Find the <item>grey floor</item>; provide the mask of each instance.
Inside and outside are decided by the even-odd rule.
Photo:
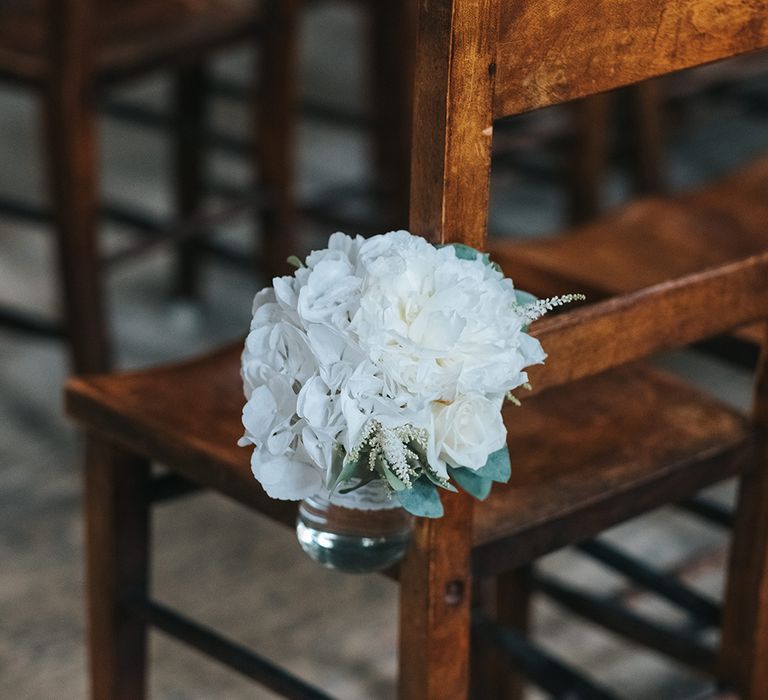
[[[348,577],[319,569],[300,554],[291,534],[212,494],[162,507],[155,516],[155,589],[159,599],[177,605],[347,700],[393,697],[396,660],[396,587],[379,577]],[[66,372],[62,348],[2,331],[0,343],[0,697],[35,700],[86,697],[78,437],[61,411],[61,389]],[[199,308],[179,304],[169,294],[170,255],[162,254],[119,270],[110,280],[111,313],[122,367],[133,367],[191,355],[245,333],[251,297],[262,281],[214,265],[208,268],[205,301]],[[710,687],[703,679],[578,621],[542,600],[536,603],[536,636],[546,648],[557,651],[626,698],[674,699],[705,694]],[[768,147],[765,119],[743,109],[743,101],[723,100],[690,107],[669,146],[669,175],[672,186],[683,188],[712,177]],[[307,97],[332,100],[357,110],[363,102],[361,57],[365,48],[360,17],[342,5],[326,4],[308,13],[304,28],[303,90]],[[668,508],[613,530],[608,536],[657,565],[675,568],[685,557],[695,557],[684,573],[693,586],[718,595],[726,540],[720,533]],[[105,196],[114,199],[136,201],[160,213],[168,208],[165,143],[161,136],[108,120],[103,131]],[[50,241],[44,228],[0,219],[0,298],[51,314],[56,308]],[[268,698],[269,694],[160,635],[152,635],[152,697],[166,700]],[[44,202],[36,104],[26,95],[8,90],[0,95],[0,192]],[[367,179],[366,142],[361,135],[307,121],[300,132],[300,190],[307,197],[337,182]],[[544,234],[556,228],[561,216],[560,190],[504,173],[494,184],[494,227]],[[668,621],[678,620],[678,612],[626,587],[625,582],[570,552],[549,556],[543,567],[576,583],[622,596],[639,609]],[[711,387],[737,406],[746,404],[750,379],[743,373],[689,354],[665,359],[667,365]],[[241,108],[221,104],[214,115],[221,128],[241,132],[245,119]],[[125,94],[130,99],[163,104],[167,87],[162,79]],[[248,172],[241,162],[217,157],[213,167],[220,177],[242,183]],[[613,204],[626,196],[626,178],[617,170],[606,185],[606,200]],[[234,245],[249,245],[249,227],[244,222],[230,226],[224,234]],[[218,66],[222,72],[243,75],[244,58],[234,55]],[[125,245],[125,232],[108,229],[104,247]],[[766,86],[758,77],[745,86],[745,92]],[[715,497],[730,499],[731,487],[717,488]]]

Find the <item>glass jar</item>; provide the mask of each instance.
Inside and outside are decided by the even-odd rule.
[[[414,517],[403,509],[396,499],[391,498],[388,489],[382,482],[377,480],[365,485],[348,494],[318,495],[305,499],[300,503],[296,526],[297,538],[303,550],[314,560],[326,568],[352,573],[369,573],[383,570],[397,563],[405,554],[414,524]]]

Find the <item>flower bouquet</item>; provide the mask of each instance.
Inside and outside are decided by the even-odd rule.
[[[366,239],[335,233],[325,249],[312,252],[303,263],[294,257],[295,275],[279,278],[255,296],[252,321],[242,357],[242,373],[246,402],[243,412],[244,435],[239,444],[253,446],[252,471],[269,496],[280,499],[302,500],[298,525],[299,541],[310,554],[328,566],[350,570],[370,570],[386,567],[402,555],[413,516],[440,517],[443,513],[439,491],[461,489],[480,499],[487,497],[493,482],[506,482],[510,475],[510,461],[501,409],[505,399],[518,403],[511,391],[527,385],[526,367],[543,362],[545,355],[538,341],[526,332],[528,324],[554,307],[582,296],[576,295],[539,300],[518,291],[486,255],[464,245],[434,246],[421,237],[400,230]]]

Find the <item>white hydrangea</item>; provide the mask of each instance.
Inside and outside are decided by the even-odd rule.
[[[301,499],[322,491],[332,464],[334,446],[341,445],[348,455],[356,449],[365,426],[375,420],[385,431],[411,426],[429,435],[427,456],[432,472],[446,479],[448,465],[480,469],[490,454],[503,446],[507,435],[499,412],[506,393],[528,382],[524,367],[542,362],[545,356],[537,340],[522,331],[527,320],[517,304],[512,282],[481,259],[459,259],[453,247],[436,248],[423,239],[402,230],[366,239],[335,233],[326,249],[313,252],[293,276],[278,278],[255,297],[251,327],[242,357],[242,374],[247,402],[243,412],[244,435],[239,444],[254,446],[251,468],[269,495],[276,498]]]

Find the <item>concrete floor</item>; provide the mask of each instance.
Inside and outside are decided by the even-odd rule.
[[[396,662],[396,587],[382,578],[345,576],[321,570],[300,554],[292,534],[215,495],[203,495],[160,508],[155,516],[155,589],[158,599],[174,604],[347,700],[393,697]],[[86,697],[78,437],[61,412],[61,389],[66,371],[61,347],[2,331],[0,335],[0,698],[40,700]],[[133,367],[192,355],[243,334],[247,328],[251,297],[262,281],[213,265],[208,269],[205,301],[199,308],[182,305],[169,296],[170,256],[161,254],[118,271],[109,282],[111,313],[122,367]],[[709,685],[694,674],[579,622],[542,600],[536,603],[536,636],[546,648],[560,653],[626,698],[668,700],[706,693]],[[694,108],[670,144],[670,181],[677,188],[709,178],[768,147],[768,132],[762,120],[731,101]],[[361,19],[345,7],[328,4],[311,11],[304,26],[304,93],[358,107],[362,104]],[[672,567],[693,552],[699,563],[686,574],[692,585],[717,595],[726,539],[719,533],[668,508],[613,530],[608,537],[656,564]],[[107,120],[103,133],[105,193],[110,198],[131,199],[162,213],[167,208],[165,143],[159,136]],[[157,633],[152,635],[152,697],[166,700],[268,698],[273,696]],[[43,228],[2,219],[0,223],[0,298],[51,313],[56,309],[50,243]],[[35,104],[21,92],[3,91],[0,98],[0,192],[43,202]],[[367,178],[365,139],[332,127],[305,122],[300,133],[300,192],[308,196],[333,183]],[[544,234],[556,227],[561,213],[558,189],[504,174],[494,184],[494,225]],[[625,590],[625,582],[570,552],[561,552],[544,560],[545,569],[591,589],[624,593],[638,609],[671,621],[678,613],[646,596]],[[665,363],[711,387],[737,405],[745,405],[750,381],[742,372],[689,355],[677,355]],[[216,108],[216,122],[233,132],[243,129],[243,111],[227,105]],[[132,98],[162,104],[167,86],[160,80],[127,94]],[[225,179],[244,181],[244,164],[217,157],[213,167]],[[606,198],[613,203],[625,196],[625,179],[617,171],[606,185]],[[248,226],[242,222],[223,233],[236,244],[248,245]],[[243,58],[234,55],[220,65],[221,71],[242,74]],[[105,236],[105,247],[124,245],[124,232],[110,229]],[[716,489],[717,498],[731,498],[729,485]]]

